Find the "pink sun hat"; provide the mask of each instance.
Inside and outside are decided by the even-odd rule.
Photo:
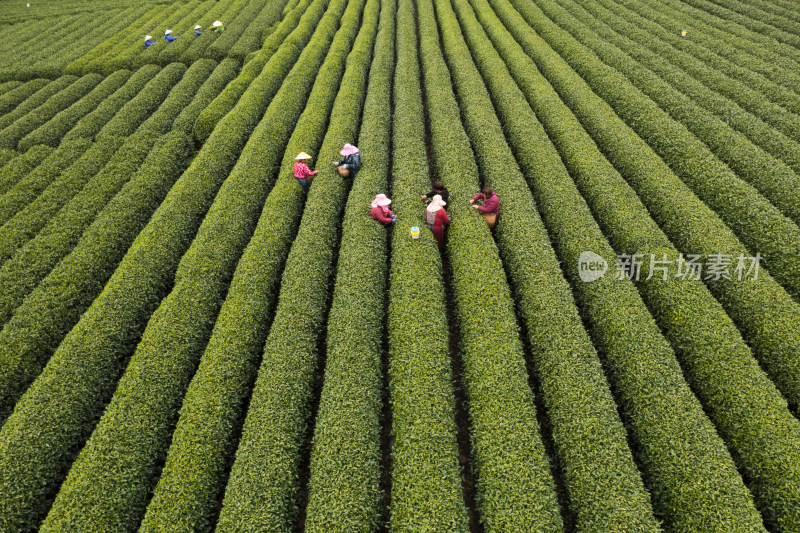
[[[347,156],[355,154],[359,152],[359,149],[355,146],[348,143],[343,146],[343,148],[340,153],[343,156]]]
[[[387,206],[393,201],[385,196],[387,195],[380,193],[382,194],[378,194],[372,202],[371,205],[372,208],[379,207]]]
[[[427,207],[427,211],[431,212],[435,212],[442,208],[446,205],[446,202],[442,199],[441,195],[435,195],[430,203]]]

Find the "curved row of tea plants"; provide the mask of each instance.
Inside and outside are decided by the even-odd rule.
[[[159,134],[167,133],[172,129],[173,123],[192,101],[199,90],[217,66],[217,62],[210,59],[201,59],[191,65],[183,74],[179,82],[173,86],[169,93],[157,109],[143,122],[138,126],[137,131],[152,131]],[[170,69],[169,65],[164,70]]]
[[[93,145],[89,140],[77,140],[61,145],[51,153],[34,169],[27,174],[0,197],[0,225],[4,224],[18,212],[33,201],[55,180],[80,157],[88,149]]]
[[[26,151],[35,145],[45,144],[53,147],[57,146],[68,132],[73,129],[80,120],[92,112],[108,98],[119,90],[131,77],[131,72],[126,70],[120,70],[106,78],[84,97],[67,108],[59,112],[50,120],[29,133],[19,141],[18,146],[19,151]]]
[[[239,73],[241,64],[237,59],[228,58],[220,62],[195,93],[190,103],[185,106],[172,124],[172,130],[180,130],[190,136],[196,120],[199,115]]]
[[[552,82],[555,77],[570,85],[569,94],[563,87],[560,93],[585,124],[589,118],[577,111],[602,98],[609,119],[597,123],[612,135],[621,136],[628,128],[611,128],[612,124],[625,122],[669,165],[672,170],[695,195],[718,214],[744,244],[760,254],[771,275],[796,299],[800,300],[800,263],[796,259],[796,250],[800,248],[800,228],[776,209],[751,186],[737,177],[733,172],[714,156],[706,146],[656,105],[623,76],[604,64],[592,53],[554,23],[536,5],[513,2],[528,23],[540,33],[543,41],[564,57],[548,76]],[[574,79],[582,77],[595,93],[590,99],[577,97],[581,91],[574,90]],[[545,61],[541,56],[546,52],[540,48],[525,50],[538,62]],[[654,201],[652,197],[642,195],[645,202]],[[596,139],[600,134],[591,131]],[[707,253],[723,253],[716,250]]]
[[[101,102],[94,110],[83,117],[63,137],[63,142],[81,138],[94,139],[104,126],[115,117],[118,112],[131,100],[139,94],[156,76],[162,69],[156,65],[145,65],[130,76],[122,87]]]
[[[157,531],[168,525],[193,530],[199,524],[207,524],[212,518],[214,505],[223,489],[234,450],[233,444],[257,370],[259,353],[265,340],[283,265],[302,213],[303,197],[293,179],[279,179],[266,200],[257,226],[239,262],[210,340],[187,392],[162,475],[146,514],[143,529]],[[289,137],[304,100],[300,99],[287,108],[290,99],[296,99],[308,79],[297,78],[282,90],[253,136],[258,140],[258,152],[240,170],[258,178],[265,171],[272,177],[278,165],[282,143],[275,143],[273,139]],[[298,133],[290,139],[283,158],[289,161],[304,147],[314,153],[322,138],[344,64],[340,56],[323,66],[309,98],[309,105],[297,124]],[[340,39],[337,47],[350,45]],[[313,65],[307,74],[315,71]]]
[[[46,104],[50,98],[67,88],[79,78],[72,76],[66,75],[49,82],[45,81],[36,92],[27,96],[22,102],[13,104],[13,108],[0,115],[0,131],[11,125],[19,119],[23,118],[29,113],[41,106]],[[23,87],[28,87],[28,83]]]
[[[473,468],[476,478],[476,497],[481,520],[485,527],[515,530],[530,529],[553,531],[562,529],[562,520],[548,460],[540,434],[511,295],[500,258],[487,225],[467,201],[479,188],[478,170],[468,138],[459,120],[460,112],[451,88],[451,77],[439,46],[439,35],[431,3],[418,2],[417,6],[424,82],[435,174],[439,181],[446,183],[450,193],[449,214],[454,221],[448,226],[447,255],[451,271],[456,317],[460,333],[464,372],[462,379],[469,407]]]
[[[22,309],[39,312],[35,320],[29,313],[27,327],[17,320],[19,334],[38,334],[41,345],[35,347],[39,362],[59,345],[43,372],[16,404],[14,412],[0,429],[0,503],[0,527],[11,531],[35,528],[40,523],[78,451],[92,431],[94,424],[85,422],[99,417],[115,386],[120,358],[124,359],[132,352],[148,318],[170,286],[179,259],[190,243],[219,186],[218,182],[198,173],[186,173],[175,183],[191,152],[191,141],[179,133],[171,133],[145,163],[117,201],[113,201],[86,232],[71,254],[67,256],[24,302]],[[21,316],[19,310],[4,332]],[[158,210],[150,219],[147,214],[157,206]],[[66,330],[69,335],[58,343]],[[101,282],[111,276],[104,288]],[[57,403],[45,399],[58,397]]]
[[[674,29],[679,25],[691,32],[693,40],[740,65],[760,73],[800,95],[800,76],[797,72],[797,63],[783,53],[785,48],[780,52],[768,44],[754,42],[750,37],[746,37],[739,31],[730,32],[722,30],[713,25],[720,20],[700,10],[696,10],[687,4],[666,0],[642,0],[639,4],[646,6],[649,18],[651,12],[656,12],[670,21],[665,27]],[[630,2],[623,0],[626,6],[631,6]],[[727,46],[719,46],[719,42],[724,42]],[[779,44],[772,40],[772,44]]]
[[[616,254],[602,234],[586,204],[559,161],[551,156],[552,169],[538,169],[539,176],[530,182],[557,251],[593,332],[593,338],[601,353],[621,409],[631,430],[638,456],[651,491],[657,516],[675,529],[694,529],[711,521],[744,530],[762,530],[760,517],[730,455],[686,383],[673,351],[629,280],[616,280],[609,276],[587,284],[579,279],[579,256],[588,249],[613,262]],[[484,1],[473,4],[484,26],[509,63],[510,53],[517,55],[514,70],[527,66],[524,79],[538,98],[550,99],[550,106],[564,105],[494,17]],[[575,132],[564,141],[571,150],[568,155],[579,159],[587,155],[576,145]],[[684,479],[693,479],[692,488],[688,491]],[[516,140],[517,152],[523,152],[519,145],[525,141]]]
[[[189,250],[181,260],[173,289],[152,316],[104,414],[70,471],[43,526],[45,530],[72,529],[81,523],[105,524],[111,529],[128,528],[139,523],[145,511],[148,495],[156,484],[159,463],[167,452],[183,395],[195,371],[226,293],[237,262],[252,233],[271,183],[262,176],[271,161],[262,159],[259,171],[241,171],[245,165],[237,165],[221,189]],[[301,60],[276,97],[274,110],[279,111],[287,135],[294,123],[290,106],[301,107],[307,94],[302,89],[314,76],[326,50],[324,46],[310,48],[306,60]],[[281,135],[276,135],[277,113],[268,113],[262,121],[269,135],[257,129],[243,152],[241,162],[255,152],[262,158],[266,139],[275,144],[273,151],[281,149]],[[338,21],[331,15],[328,32],[316,35],[322,43],[331,38]],[[359,11],[355,9],[344,18],[353,20],[350,27],[343,28],[344,35],[355,32]],[[329,59],[337,56],[332,47]],[[325,75],[318,77],[327,86]]]
[[[391,0],[367,4],[363,19],[372,21],[381,10],[377,36],[363,34],[363,41],[356,44],[348,62],[362,62],[369,71],[369,82],[362,73],[351,70],[347,79],[343,79],[334,116],[358,115],[352,104],[363,96],[357,92],[369,84],[364,101],[358,146],[369,158],[366,166],[354,182],[345,209],[336,275],[327,327],[324,381],[314,427],[305,526],[306,531],[341,532],[354,530],[376,531],[382,518],[381,470],[381,450],[383,383],[381,354],[386,306],[387,276],[387,229],[369,216],[368,207],[377,193],[387,191],[391,150],[391,110],[387,104],[391,99],[392,76],[394,67],[395,3]],[[330,139],[341,139],[354,134],[356,127],[351,125],[350,131],[329,131]],[[374,45],[375,52],[371,67],[368,63]]]
[[[647,493],[627,442],[627,436],[599,359],[584,328],[570,288],[563,274],[527,184],[504,137],[504,130],[524,162],[522,166],[531,179],[538,179],[542,173],[564,176],[565,172],[558,164],[558,157],[547,136],[466,2],[455,3],[469,48],[462,37],[457,18],[448,6],[437,1],[440,26],[443,30],[445,55],[453,75],[466,128],[481,163],[485,184],[493,187],[502,200],[502,212],[495,235],[509,275],[517,294],[517,308],[527,328],[536,371],[552,427],[554,443],[559,457],[572,513],[579,530],[607,530],[623,526],[642,531],[656,531],[658,527]],[[478,68],[495,97],[495,104],[505,129],[493,112],[493,104]],[[595,464],[606,465],[602,474],[592,470]]]
[[[524,19],[513,11],[508,3],[493,0],[493,4],[512,32],[545,75],[564,101],[597,143],[601,151],[634,188],[655,220],[679,250],[685,254],[728,254],[734,257],[751,255],[719,217],[697,198],[692,192],[650,148],[645,142],[624,125],[607,103],[597,97],[580,77],[554,52],[545,53],[538,40],[531,36]],[[709,287],[742,332],[760,362],[794,409],[800,404],[800,373],[793,369],[798,363],[793,354],[800,348],[800,331],[797,327],[797,303],[763,268],[758,275],[758,283],[708,283]],[[514,75],[518,84],[525,84],[522,75]]]
[[[618,5],[613,6],[581,2],[582,6],[621,36],[625,36],[639,44],[639,48],[628,46],[627,51],[639,51],[643,45],[662,59],[661,63],[648,62],[655,67],[661,64],[668,68],[671,63],[676,68],[669,68],[667,81],[673,81],[669,77],[678,68],[685,72],[681,80],[682,85],[689,88],[695,87],[699,82],[709,89],[727,98],[739,106],[723,110],[720,105],[706,106],[709,110],[717,109],[716,114],[744,133],[751,131],[738,115],[745,109],[791,139],[796,139],[800,134],[800,119],[796,116],[800,109],[800,96],[751,71],[740,67],[692,42],[670,33]],[[752,142],[760,142],[756,135],[750,135]],[[618,42],[628,43],[625,39],[614,38]],[[781,157],[780,153],[770,152],[777,157]],[[708,100],[713,94],[700,101]],[[786,162],[792,165],[793,159]],[[763,147],[768,150],[769,143]],[[653,38],[654,32],[659,38]],[[714,98],[719,101],[719,95]]]
[[[115,136],[128,136],[134,133],[142,123],[154,114],[171,94],[172,88],[179,84],[188,68],[183,63],[173,63],[164,68],[147,83],[138,94],[129,100],[97,133],[98,138],[108,135]],[[192,95],[178,94],[177,98],[184,101]],[[197,86],[198,79],[190,79],[189,86]],[[181,109],[171,109],[173,118]],[[163,126],[154,125],[161,130]],[[169,117],[162,117],[163,120]]]
[[[310,190],[297,235],[292,243],[281,280],[280,294],[273,322],[263,350],[263,355],[224,499],[219,525],[224,530],[254,527],[282,531],[297,519],[299,484],[298,473],[301,451],[307,435],[314,379],[328,301],[339,231],[339,222],[346,195],[346,186],[342,179],[329,167],[316,176]],[[332,62],[321,70],[346,68],[331,116],[331,122],[320,149],[318,168],[334,158],[345,141],[356,139],[378,21],[379,1],[369,0],[366,6],[350,1],[328,56]],[[325,129],[325,122],[305,113],[293,134],[291,143],[296,149],[313,144]],[[281,176],[290,175],[293,156],[288,152],[281,166]],[[320,96],[337,89],[339,84],[335,82],[331,88],[319,87]],[[289,197],[300,194],[299,185],[292,182],[293,190]],[[363,24],[356,38],[362,7],[364,12]],[[285,192],[287,178],[279,178]]]
[[[123,139],[110,137],[103,142],[94,143],[68,168],[63,171],[35,200],[19,211],[0,228],[0,266],[22,245],[37,234],[61,208],[83,189],[89,180],[99,172],[111,159],[123,143]],[[0,319],[0,324],[5,322]]]
[[[661,68],[665,63],[661,57],[653,54],[642,56],[640,45],[618,42],[607,28],[593,23],[585,11],[574,15],[556,3],[545,0],[538,4],[553,21],[592,51],[606,64],[621,73],[646,95],[711,149],[715,155],[740,177],[752,185],[785,215],[800,224],[800,177],[788,166],[756,145],[766,143],[776,131],[709,90],[693,91],[680,83],[693,79],[676,69]],[[780,135],[780,139],[774,139],[771,153],[782,155],[800,169],[800,144]],[[705,107],[715,108],[717,115],[737,116],[751,132],[750,137],[762,140],[754,144],[744,134],[737,131]],[[638,62],[625,52],[637,54]],[[702,85],[696,83],[695,89],[705,89]],[[646,67],[657,69],[656,73]]]
[[[53,95],[44,103],[17,120],[0,131],[0,148],[16,149],[20,140],[32,131],[46,123],[58,113],[66,109],[89,93],[96,85],[102,81],[103,77],[97,74],[89,74],[77,80],[61,91]]]
[[[312,37],[316,28],[328,7],[329,0],[315,0],[302,14],[303,16],[295,28],[286,20],[280,26],[293,29],[285,40],[275,44],[276,48],[271,54],[264,48],[244,66],[241,73],[230,83],[225,88],[198,117],[193,132],[196,139],[200,142],[205,142],[216,128],[220,121],[245,98],[256,98],[268,104],[280,87],[280,83],[286,76]],[[268,60],[265,60],[259,69],[260,56],[268,56]]]
[[[113,147],[116,152],[107,166],[91,177],[87,184],[53,216],[33,239],[17,250],[0,271],[0,284],[5,288],[0,298],[0,324],[5,324],[11,317],[13,312],[62,259],[71,252],[81,238],[82,234],[94,221],[98,214],[136,171],[150,151],[156,140],[153,136],[136,135],[124,140],[111,137],[96,144],[106,150]],[[82,159],[90,155],[91,148]]]
[[[47,146],[41,145],[34,147],[24,154],[18,154],[6,163],[4,167],[0,168],[0,195],[4,194],[13,187],[31,171],[37,167],[44,159],[52,153],[53,148]]]
[[[762,510],[778,507],[777,515],[791,509],[793,494],[787,488],[798,481],[792,456],[797,453],[799,423],[789,412],[783,399],[761,370],[733,324],[701,282],[665,283],[657,277],[651,281],[639,283],[639,288],[657,320],[674,346],[687,375],[748,479]],[[659,254],[665,253],[674,259],[679,254],[652,220],[634,193],[605,159],[571,113],[560,101],[552,89],[541,84],[530,87],[529,98],[537,104],[536,109],[598,219],[618,249]],[[542,187],[557,188],[551,182],[556,174],[551,172],[543,177]],[[525,64],[518,56],[505,55],[505,60]],[[769,437],[777,426],[782,438]],[[519,75],[533,79],[529,70]],[[766,439],[771,441],[769,446],[762,446]]]

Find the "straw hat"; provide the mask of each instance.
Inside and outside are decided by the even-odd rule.
[[[393,201],[385,196],[387,195],[380,193],[382,194],[378,194],[372,202],[371,205],[372,208],[379,207],[387,206]]]
[[[165,31],[165,35],[171,34],[172,32],[172,30],[168,29]]]
[[[298,160],[312,159],[312,156],[304,152],[301,152],[301,153],[297,155],[295,159]]]
[[[152,39],[152,36],[150,35],[146,35],[145,37],[145,41]]]
[[[196,25],[194,28],[195,30],[200,29],[203,27],[200,25]]]
[[[212,26],[217,27],[222,26],[222,22],[218,20],[213,22]]]
[[[435,212],[442,208],[447,203],[442,199],[441,195],[434,195],[431,202],[427,207],[427,211],[431,212]]]
[[[343,156],[347,156],[352,155],[359,152],[358,148],[351,144],[348,143],[344,145],[344,146],[340,153]]]

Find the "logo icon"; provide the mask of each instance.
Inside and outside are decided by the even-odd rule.
[[[586,251],[581,253],[578,266],[580,279],[584,282],[592,282],[604,276],[608,269],[608,263],[604,258],[590,251]]]

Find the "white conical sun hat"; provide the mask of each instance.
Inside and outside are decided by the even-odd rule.
[[[214,21],[212,25],[216,27],[222,26],[222,22],[218,20],[216,21]]]
[[[313,157],[304,152],[301,152],[301,153],[297,155],[295,159],[297,160],[310,159]]]

